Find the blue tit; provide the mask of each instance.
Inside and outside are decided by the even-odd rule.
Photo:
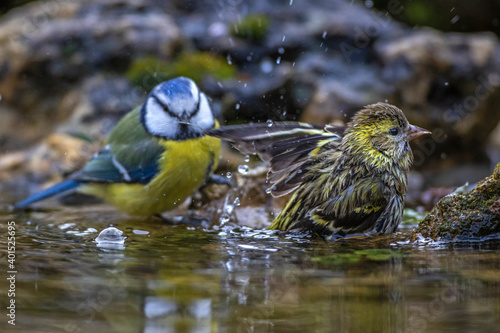
[[[205,135],[205,131],[218,126],[206,97],[192,80],[182,77],[161,83],[154,88],[142,106],[136,108],[121,119],[108,137],[105,147],[90,160],[81,170],[62,182],[17,204],[14,209],[23,209],[39,201],[64,193],[75,191],[96,196],[129,215],[149,216],[156,215],[173,208],[184,201],[199,187],[210,182],[220,183],[223,177],[211,175],[217,166],[220,155],[220,139]]]

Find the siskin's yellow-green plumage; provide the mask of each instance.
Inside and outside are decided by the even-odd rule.
[[[271,164],[268,179],[273,185],[270,189],[273,196],[280,196],[294,191],[293,195],[284,208],[271,225],[270,229],[284,230],[299,229],[313,230],[321,234],[335,234],[342,235],[358,233],[394,233],[402,218],[407,182],[407,174],[413,159],[409,141],[419,136],[430,132],[409,124],[402,111],[396,107],[385,103],[376,103],[358,111],[346,127],[336,127],[328,125],[323,128],[313,126],[308,124],[287,122],[275,123],[270,128],[265,124],[253,124],[222,127],[210,132],[214,136],[234,142],[236,147],[244,153],[256,153]]]

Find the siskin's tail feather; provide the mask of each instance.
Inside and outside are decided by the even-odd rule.
[[[21,210],[26,208],[35,203],[46,199],[65,192],[68,192],[77,188],[81,183],[80,181],[76,180],[68,180],[57,184],[49,188],[42,192],[32,196],[16,204],[14,207],[15,210]]]

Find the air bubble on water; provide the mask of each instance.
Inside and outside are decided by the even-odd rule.
[[[278,57],[276,60],[276,64],[278,64],[278,66],[281,62],[281,57]]]
[[[252,59],[252,55],[248,55],[246,58],[247,61],[250,62],[251,62],[253,58]]]
[[[366,0],[365,2],[365,6],[368,8],[372,8],[374,5],[373,1],[369,0]]]
[[[126,237],[124,237],[122,231],[114,227],[108,227],[100,232],[98,236],[96,237],[95,241],[96,245],[100,248],[111,249],[124,249],[124,245]]]
[[[238,102],[235,106],[235,109],[238,110],[240,109],[240,105]]]
[[[281,48],[278,48],[278,53],[280,54],[284,54],[285,50],[283,47],[279,47]]]
[[[247,174],[249,170],[249,166],[247,165],[239,165],[238,168],[238,172],[243,175],[246,175]]]
[[[273,125],[273,120],[269,119],[268,118],[267,122],[266,122],[268,127],[272,127]]]
[[[230,178],[229,179],[232,177],[232,173],[231,172],[227,172],[226,174],[226,178]]]
[[[247,164],[250,160],[250,155],[245,155],[244,160]]]

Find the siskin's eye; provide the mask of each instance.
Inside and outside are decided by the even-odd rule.
[[[391,128],[389,131],[390,134],[394,136],[398,135],[399,131],[398,132],[398,128]]]

